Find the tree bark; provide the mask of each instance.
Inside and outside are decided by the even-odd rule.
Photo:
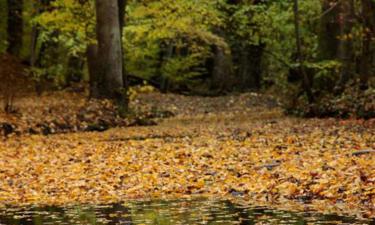
[[[120,103],[121,99],[123,99],[123,72],[123,65],[121,37],[120,31],[121,33],[119,18],[119,13],[118,0],[96,0],[96,8],[97,26],[96,28],[98,44],[98,49],[97,60],[99,73],[104,79],[104,85],[100,87],[99,91],[102,98],[103,97],[116,100]]]
[[[22,47],[23,29],[23,19],[22,15],[23,7],[23,0],[7,0],[8,8],[8,18],[7,22],[8,42],[7,52],[11,54],[16,56],[20,56],[20,52]]]

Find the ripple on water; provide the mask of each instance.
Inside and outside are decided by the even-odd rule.
[[[326,215],[309,212],[290,212],[270,209],[263,207],[254,207],[235,204],[229,201],[225,201],[202,199],[197,199],[193,200],[172,200],[168,201],[164,200],[142,201],[132,201],[121,204],[94,206],[87,205],[83,206],[52,207],[14,208],[8,208],[0,211],[0,225],[46,225],[51,224],[55,225],[76,224],[96,225],[105,224],[113,225],[118,224],[159,224],[163,225],[210,224],[214,225],[229,224],[299,224],[374,224],[375,220],[360,220],[353,218],[334,215]]]

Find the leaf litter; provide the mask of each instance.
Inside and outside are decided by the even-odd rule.
[[[95,132],[60,134],[47,136],[39,135],[14,136],[0,143],[0,205],[37,205],[102,204],[123,201],[127,199],[159,198],[190,198],[194,196],[203,196],[219,198],[227,198],[247,204],[269,205],[280,208],[341,213],[373,218],[375,213],[375,128],[373,120],[300,119],[283,116],[282,111],[274,104],[267,102],[254,94],[245,94],[238,96],[209,98],[156,94],[142,95],[132,103],[139,107],[145,107],[151,110],[156,107],[172,112],[175,116],[167,119],[160,119],[157,126],[119,127],[103,132]]]

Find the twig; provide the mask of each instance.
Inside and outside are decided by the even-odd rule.
[[[268,168],[266,169],[271,170],[276,167],[281,165],[281,163],[279,162],[275,162],[267,164],[266,164],[256,167],[256,169]]]
[[[317,17],[312,19],[312,20],[316,20],[320,19],[329,13],[334,9],[340,4],[342,0],[337,1],[333,6],[332,6],[325,11],[320,15]]]
[[[358,156],[366,154],[375,153],[375,150],[371,149],[364,149],[366,150],[361,150],[353,152],[352,155],[354,156]]]

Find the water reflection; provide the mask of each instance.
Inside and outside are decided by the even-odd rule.
[[[238,224],[244,225],[261,224],[293,224],[297,225],[312,224],[374,224],[375,220],[371,221],[360,221],[353,218],[302,212],[300,213],[280,211],[259,207],[246,207],[234,204],[229,201],[216,201],[204,199],[197,199],[195,200],[167,201],[135,201],[122,204],[118,204],[103,206],[72,206],[64,208],[53,207],[22,209],[18,209],[10,208],[0,211],[0,225],[40,225],[55,224],[53,225],[75,224],[102,225],[100,224],[116,225],[151,224],[162,225],[211,224],[209,225]]]

